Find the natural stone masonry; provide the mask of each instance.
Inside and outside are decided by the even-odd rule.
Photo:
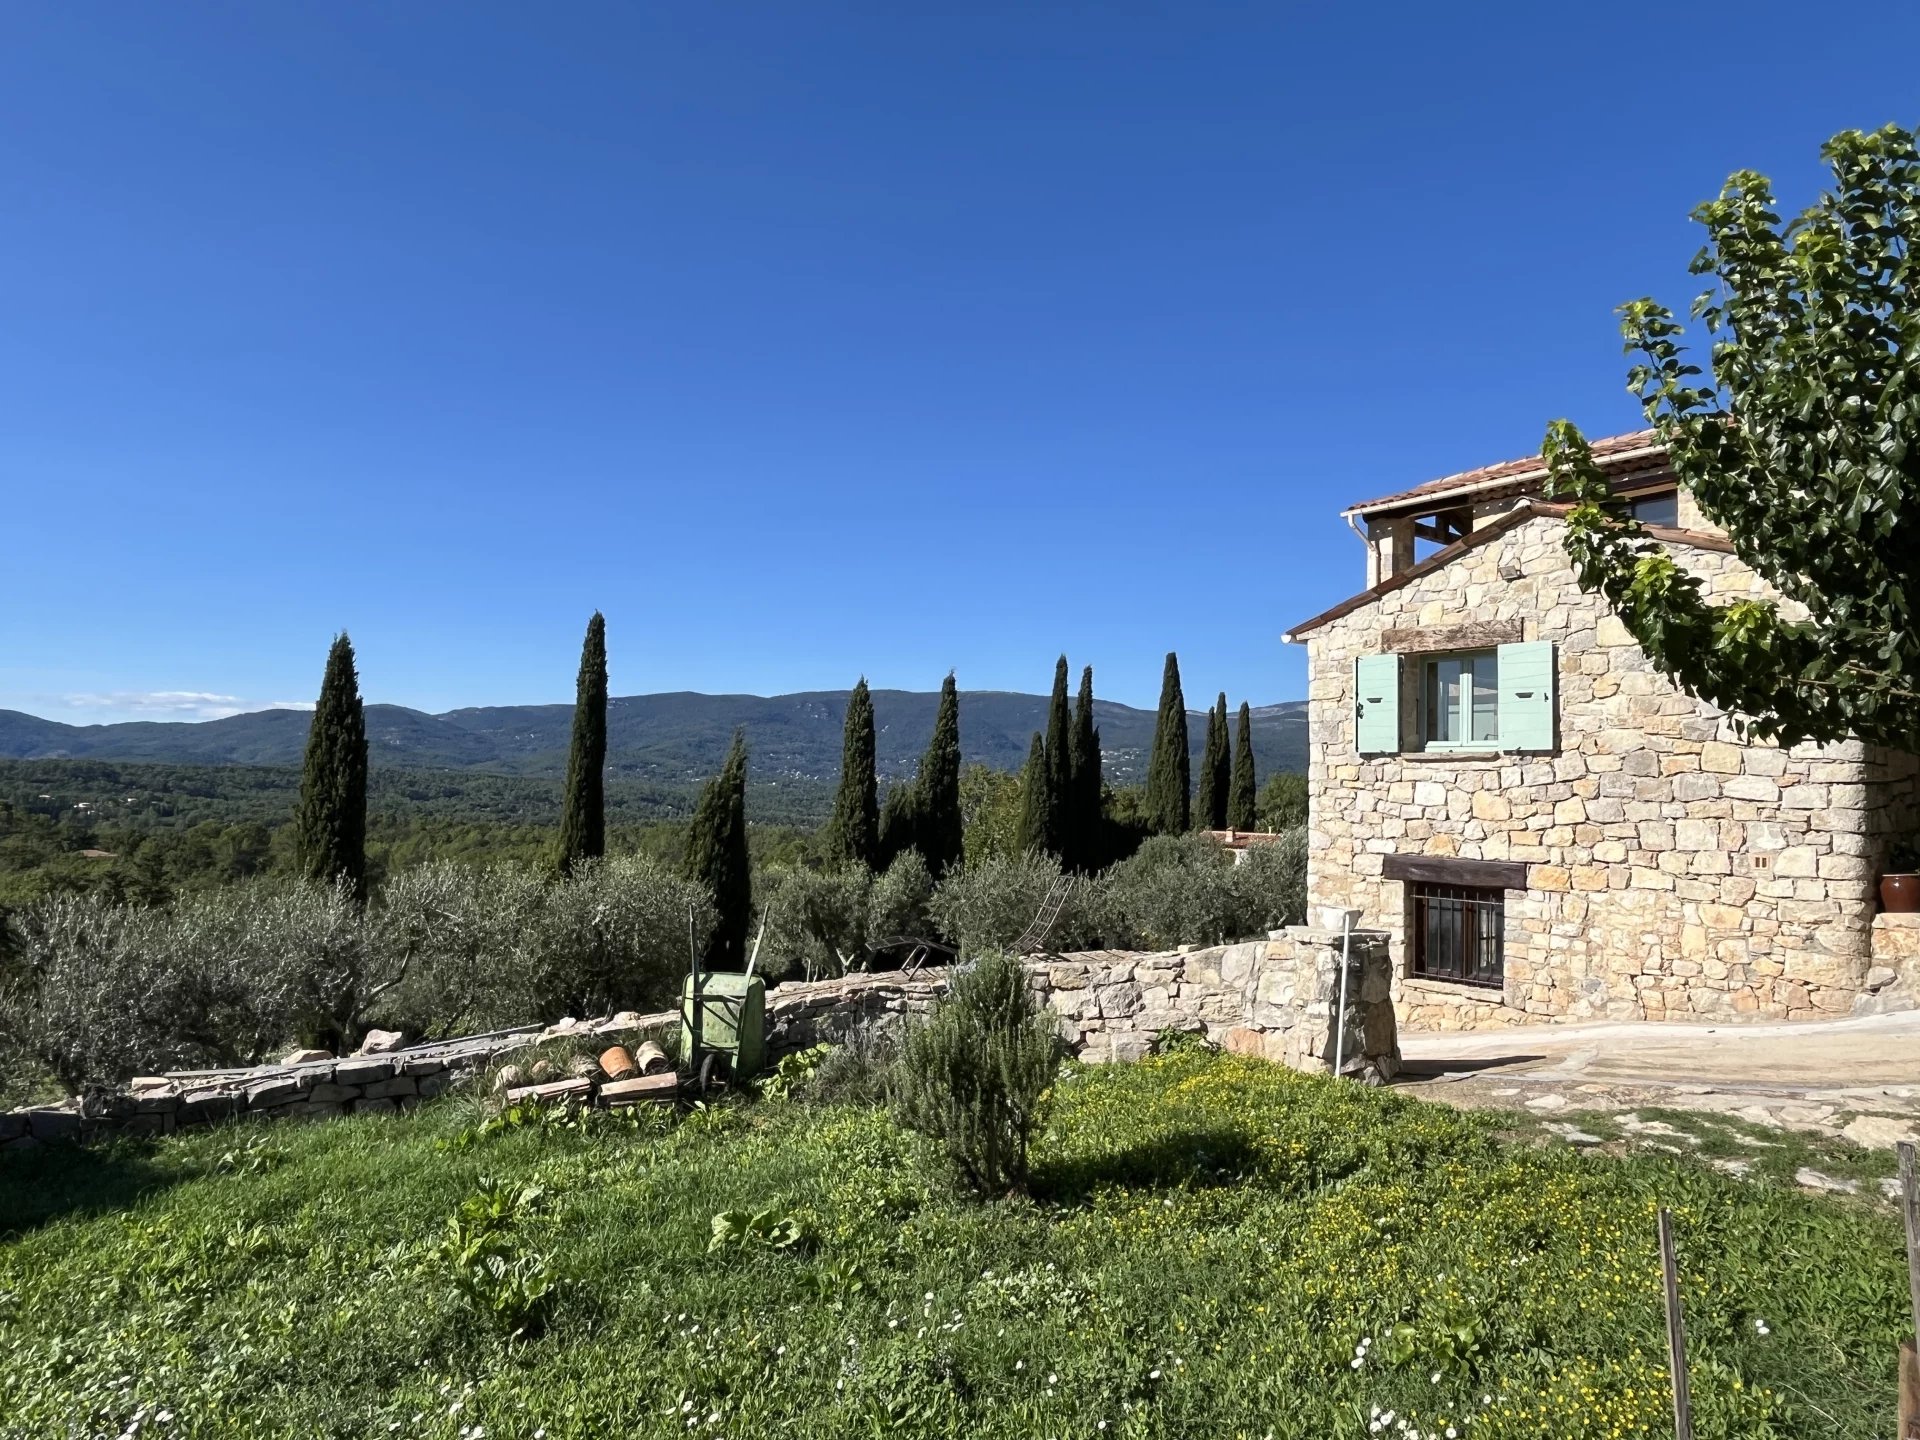
[[[1231,1048],[1321,1073],[1332,1069],[1340,965],[1337,936],[1298,928],[1280,940],[1157,954],[1106,951],[1044,957],[1027,962],[1036,995],[1059,1014],[1061,1033],[1076,1054],[1093,1062],[1142,1057],[1164,1029],[1202,1033]],[[625,1013],[599,1021],[570,1020],[366,1055],[239,1070],[184,1072],[138,1080],[128,1091],[79,1103],[0,1113],[0,1149],[116,1131],[157,1133],[240,1116],[293,1119],[401,1111],[442,1093],[514,1050],[555,1036],[655,1033],[678,1022],[676,1012]],[[945,970],[927,969],[910,976],[888,972],[777,986],[767,997],[769,1060],[818,1043],[841,1041],[861,1026],[896,1023],[925,1010],[948,988]],[[1385,948],[1378,937],[1359,936],[1349,971],[1344,1071],[1370,1079],[1389,1079],[1399,1065]]]
[[[1917,765],[1912,757],[1856,743],[1788,748],[1743,742],[1729,719],[1658,674],[1601,597],[1582,592],[1562,547],[1563,522],[1544,513],[1310,631],[1310,898],[1315,905],[1354,906],[1389,935],[1400,1021],[1411,1028],[1465,1028],[1547,1017],[1606,1019],[1831,1017],[1874,1006],[1875,882],[1893,837],[1916,826]],[[1559,742],[1552,754],[1359,754],[1355,731],[1355,660],[1386,651],[1385,632],[1452,627],[1517,627],[1521,639],[1556,644]],[[1408,886],[1382,875],[1386,857],[1397,854],[1528,863],[1527,888],[1506,893],[1505,988],[1491,991],[1414,979],[1407,972]],[[1732,554],[1677,543],[1665,548],[1720,601],[1767,592]],[[1403,683],[1403,734],[1417,733],[1417,682]]]

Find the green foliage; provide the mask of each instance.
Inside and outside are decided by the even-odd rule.
[[[1052,1013],[1037,1005],[1020,961],[1004,954],[987,955],[955,978],[949,993],[922,1022],[910,1026],[903,1041],[893,1086],[893,1112],[900,1123],[938,1143],[977,1193],[996,1196],[1026,1188],[1030,1139],[1044,1121],[1049,1094],[1063,1056]]]
[[[0,1169],[0,1435],[7,1440],[137,1432],[273,1440],[396,1434],[578,1437],[678,1432],[778,1440],[877,1433],[888,1415],[941,1416],[933,1433],[1001,1440],[1122,1436],[1370,1437],[1373,1406],[1427,1435],[1494,1440],[1671,1435],[1654,1212],[1669,1205],[1678,1219],[1697,1429],[1703,1440],[1850,1440],[1894,1432],[1897,1342],[1911,1329],[1899,1219],[1869,1202],[1804,1195],[1784,1175],[1736,1180],[1689,1156],[1581,1154],[1555,1141],[1499,1139],[1511,1122],[1231,1056],[1180,1054],[1132,1065],[1068,1067],[1030,1153],[1034,1203],[981,1205],[955,1186],[939,1153],[874,1109],[828,1104],[721,1107],[699,1124],[502,1129],[463,1149],[441,1148],[470,1118],[457,1103],[274,1131],[281,1157],[265,1173],[217,1168],[235,1135],[208,1128],[137,1144],[9,1152]],[[519,1248],[565,1257],[567,1279],[537,1332],[506,1346],[425,1259],[481,1176],[546,1192],[541,1210],[514,1223]],[[817,1225],[818,1247],[795,1254],[709,1249],[713,1213],[770,1208]],[[913,1419],[881,1434],[929,1434]]]
[[[1091,666],[1084,667],[1077,695],[1069,749],[1068,825],[1070,866],[1082,872],[1093,871],[1106,863],[1113,848],[1102,805],[1103,780],[1100,736],[1094,722],[1093,672]]]
[[[1564,540],[1585,588],[1602,592],[1654,664],[1687,689],[1737,717],[1750,735],[1786,744],[1858,738],[1920,750],[1920,393],[1909,358],[1920,345],[1920,312],[1910,288],[1910,251],[1920,239],[1920,159],[1913,132],[1891,125],[1873,134],[1844,131],[1822,147],[1833,187],[1784,226],[1766,177],[1743,169],[1694,214],[1709,238],[1689,269],[1711,280],[1692,308],[1713,340],[1710,377],[1689,361],[1671,312],[1647,298],[1621,307],[1626,348],[1640,357],[1628,377],[1680,480],[1707,517],[1727,532],[1739,558],[1806,617],[1794,618],[1771,598],[1712,604],[1699,581],[1625,512],[1576,427],[1562,420],[1549,426],[1543,451],[1555,497],[1575,501]]]
[[[733,1249],[803,1250],[811,1246],[817,1238],[806,1217],[793,1215],[779,1216],[775,1207],[765,1207],[755,1211],[729,1210],[713,1214],[710,1223],[709,1252]]]
[[[822,838],[821,850],[829,864],[873,868],[879,855],[879,814],[875,760],[875,723],[869,687],[863,675],[851,693],[845,717],[841,770],[833,811]]]
[[[1152,834],[1184,834],[1190,827],[1190,760],[1186,710],[1175,653],[1167,653],[1156,728],[1150,755],[1145,798],[1145,820]]]
[[[774,1069],[757,1080],[757,1089],[762,1098],[774,1101],[784,1101],[796,1098],[807,1086],[833,1047],[823,1043],[784,1055]]]
[[[1068,688],[1069,670],[1065,654],[1057,659],[1049,709],[1045,745],[1046,831],[1039,844],[1070,866],[1079,849],[1079,839],[1074,830],[1071,742],[1072,722]]]
[[[1023,800],[1020,778],[979,764],[966,766],[959,781],[964,830],[964,855],[966,864],[975,865],[988,858],[1017,853]]]
[[[1277,772],[1271,775],[1259,794],[1256,809],[1258,828],[1271,831],[1280,831],[1306,825],[1309,817],[1309,793],[1306,776],[1290,772]]]
[[[1251,931],[1230,854],[1217,842],[1205,835],[1166,835],[1149,838],[1134,856],[1117,866],[1105,877],[1106,901],[1116,930],[1131,942],[1147,949],[1169,949],[1182,944],[1214,944],[1248,937]]]
[[[707,968],[737,971],[744,969],[752,910],[752,884],[745,809],[747,755],[744,732],[737,732],[721,773],[705,787],[688,836],[686,875],[704,888],[714,905],[716,921],[707,942],[703,965]]]
[[[1243,831],[1255,829],[1257,815],[1255,759],[1252,746],[1251,708],[1244,700],[1238,712],[1236,740],[1232,760],[1226,823],[1230,828]]]
[[[1229,794],[1231,787],[1231,757],[1226,696],[1222,691],[1215,706],[1209,709],[1194,811],[1195,822],[1201,828],[1221,830],[1226,826]]]
[[[928,911],[934,885],[925,862],[916,850],[906,850],[880,876],[855,865],[820,871],[801,866],[773,867],[764,872],[762,883],[767,926],[759,970],[771,979],[786,974],[797,959],[805,979],[828,978],[902,957],[904,948],[888,942],[934,938]]]
[[[564,784],[557,864],[561,875],[569,875],[583,862],[605,854],[605,810],[604,773],[606,760],[608,683],[604,617],[597,610],[589,621],[583,644],[576,687],[576,701]]]
[[[950,672],[943,681],[934,728],[918,772],[919,805],[916,821],[915,842],[936,880],[963,862],[964,832],[959,793],[961,758],[958,691],[954,675]]]
[[[368,755],[365,723],[350,639],[343,631],[332,642],[308,737],[295,825],[297,853],[303,877],[327,885],[343,879],[355,899],[364,897],[366,885],[366,806]]]
[[[523,1250],[517,1235],[523,1222],[540,1211],[545,1200],[540,1187],[482,1178],[478,1191],[466,1198],[449,1218],[444,1236],[431,1253],[431,1264],[472,1312],[502,1336],[515,1341],[538,1334],[561,1292],[550,1257]]]
[[[1050,776],[1051,767],[1043,735],[1037,731],[1033,735],[1027,763],[1020,776],[1021,811],[1015,846],[1023,853],[1055,855],[1052,843],[1057,830],[1053,807],[1054,793]]]
[[[975,956],[1008,947],[1024,932],[1063,873],[1056,859],[1030,850],[1013,855],[988,857],[943,880],[934,891],[930,911],[939,930],[957,943],[964,955]],[[1102,943],[1107,935],[1103,887],[1097,878],[1071,876],[1061,913],[1048,942],[1055,949],[1084,948]]]

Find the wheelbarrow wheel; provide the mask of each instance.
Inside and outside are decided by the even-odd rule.
[[[709,1052],[701,1059],[697,1076],[697,1093],[704,1098],[726,1085],[729,1068],[726,1056],[718,1052]]]

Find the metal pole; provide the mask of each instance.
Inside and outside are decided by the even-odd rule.
[[[702,999],[700,991],[700,964],[698,950],[695,941],[695,917],[694,906],[690,903],[688,912],[690,963],[690,996],[691,1022],[690,1029],[692,1054],[684,1058],[691,1069],[697,1070],[702,1037]]]
[[[1658,1235],[1664,1282],[1665,1304],[1676,1440],[1692,1440],[1690,1390],[1687,1367],[1684,1319],[1679,1289],[1670,1210],[1663,1207],[1658,1211]]]
[[[1347,1006],[1348,982],[1354,916],[1352,910],[1343,912],[1341,968],[1336,1025],[1336,1050],[1333,1074],[1336,1078],[1343,1072],[1345,1017]]]

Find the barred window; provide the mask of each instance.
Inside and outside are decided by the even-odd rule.
[[[1418,882],[1412,885],[1413,906],[1412,927],[1413,971],[1414,975],[1498,989],[1503,986],[1504,890]]]

